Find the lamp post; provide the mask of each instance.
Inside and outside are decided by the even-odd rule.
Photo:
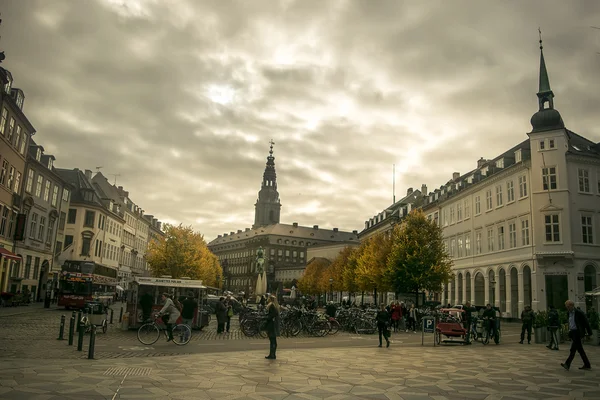
[[[330,301],[333,301],[333,292],[332,288],[333,282],[334,281],[333,278],[329,278],[330,290]]]

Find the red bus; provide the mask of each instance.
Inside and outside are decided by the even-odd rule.
[[[84,308],[86,302],[91,301],[99,294],[111,293],[114,294],[117,283],[117,271],[118,270],[89,261],[79,261],[69,260],[64,262],[59,280],[58,306],[63,306],[67,309],[73,308],[78,309]]]

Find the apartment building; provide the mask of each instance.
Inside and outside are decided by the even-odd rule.
[[[541,50],[540,85],[538,93],[539,109],[531,119],[532,130],[527,139],[491,160],[479,159],[476,168],[465,174],[455,173],[448,183],[427,196],[423,209],[431,219],[437,218],[443,229],[446,246],[454,261],[455,278],[442,289],[442,303],[463,303],[468,300],[477,305],[491,304],[499,308],[504,318],[518,318],[525,305],[530,305],[535,310],[545,310],[550,304],[562,308],[567,298],[583,309],[587,306],[585,292],[596,288],[600,276],[600,145],[567,129],[560,114],[554,107],[554,94],[551,90],[542,49]]]

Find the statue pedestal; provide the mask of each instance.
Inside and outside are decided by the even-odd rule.
[[[260,274],[259,274],[257,278],[256,285],[255,293],[257,300],[257,302],[259,302],[262,295],[266,294],[267,286],[266,274],[264,272]]]

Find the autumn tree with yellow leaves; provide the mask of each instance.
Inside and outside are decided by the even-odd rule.
[[[298,288],[302,293],[309,294],[316,294],[323,293],[323,278],[331,262],[324,258],[319,257],[310,261],[306,268],[303,276],[298,281]]]
[[[390,288],[389,282],[386,278],[386,274],[388,263],[388,257],[390,253],[392,242],[389,235],[385,233],[379,233],[365,241],[365,246],[361,246],[361,251],[357,258],[357,266],[355,274],[356,283],[360,290],[365,291],[375,290],[384,291]]]
[[[389,252],[385,277],[395,292],[412,293],[418,298],[418,292],[424,290],[436,292],[441,290],[443,284],[447,283],[452,278],[452,260],[444,246],[442,228],[438,226],[436,222],[428,220],[422,210],[416,209],[407,215],[400,225],[396,226],[391,237],[391,248]]]
[[[207,286],[217,286],[218,282],[222,282],[222,268],[216,256],[208,248],[202,234],[195,232],[191,226],[185,226],[181,224],[177,226],[166,224],[164,228],[165,235],[149,243],[146,259],[149,264],[152,276],[157,277],[168,275],[175,279],[183,277],[200,280]]]

